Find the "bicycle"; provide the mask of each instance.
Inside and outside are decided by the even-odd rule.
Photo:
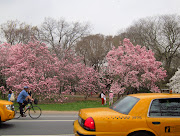
[[[42,111],[40,107],[36,106],[33,105],[32,102],[30,102],[25,110],[24,112],[23,110],[23,114],[24,114],[28,111],[29,116],[33,119],[36,119],[40,117],[42,113]],[[14,119],[17,119],[21,117],[19,106],[14,106],[15,110],[15,115]]]

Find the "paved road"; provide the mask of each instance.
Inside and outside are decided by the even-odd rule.
[[[76,112],[74,113],[67,113],[63,112],[65,113],[56,113],[52,114],[48,113],[44,114],[38,119],[31,119],[31,118],[27,116],[26,118],[15,119],[5,122],[0,125],[0,135],[4,136],[4,135],[8,136],[6,135],[51,135],[70,136],[74,136],[73,133],[73,122],[78,118],[78,114]]]

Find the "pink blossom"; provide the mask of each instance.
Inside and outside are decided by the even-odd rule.
[[[74,52],[70,51],[64,51],[64,58],[58,59],[54,54],[52,55],[48,49],[45,44],[41,43],[38,41],[34,41],[24,45],[22,44],[11,45],[7,44],[0,45],[0,52],[1,50],[0,59],[0,65],[1,71],[7,78],[6,82],[8,86],[14,87],[19,93],[25,85],[29,86],[32,91],[33,91],[34,95],[38,95],[39,98],[44,100],[46,99],[51,100],[62,101],[66,99],[62,95],[70,92],[74,89],[80,93],[85,94],[91,91],[96,92],[100,86],[104,86],[100,82],[99,75],[93,68],[87,67],[82,63],[82,58],[76,56]]]
[[[157,86],[155,86],[155,84],[166,77],[166,71],[161,67],[162,63],[157,61],[156,60],[152,51],[153,50],[147,50],[146,47],[141,47],[140,45],[134,46],[128,39],[124,39],[123,44],[124,45],[121,45],[117,48],[111,48],[113,49],[107,53],[106,59],[108,63],[108,66],[106,70],[110,76],[110,78],[113,82],[111,86],[115,93],[123,93],[124,89],[130,87],[137,88],[144,87],[149,88],[147,89],[152,90],[155,92],[159,92],[159,90]]]

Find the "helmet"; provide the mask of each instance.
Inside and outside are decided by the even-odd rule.
[[[24,86],[24,89],[28,89],[29,87],[28,86]]]

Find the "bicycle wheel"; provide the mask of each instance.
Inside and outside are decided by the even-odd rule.
[[[36,119],[40,117],[42,113],[41,109],[37,106],[32,106],[29,110],[29,115],[32,119]]]
[[[15,111],[15,115],[14,119],[16,119],[20,118],[21,115],[20,112],[19,106],[14,106]]]

